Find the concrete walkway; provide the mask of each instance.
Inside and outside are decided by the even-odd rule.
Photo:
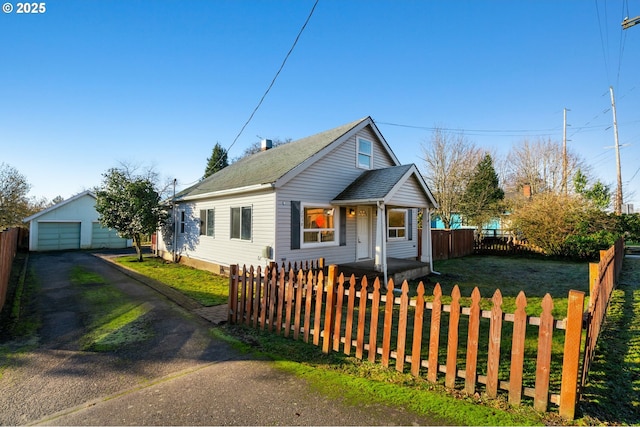
[[[211,323],[196,313],[202,308],[154,283],[140,282],[111,263],[85,252],[32,254],[29,267],[39,283],[39,305],[42,316],[42,326],[39,339],[30,350],[15,354],[2,361],[3,370],[0,379],[0,424],[5,425],[438,425],[447,424],[446,420],[421,417],[397,407],[363,402],[354,405],[322,395],[310,388],[306,381],[277,369],[272,362],[237,353],[225,343],[213,339],[210,333]],[[145,316],[153,338],[106,353],[83,351],[80,342],[86,330],[87,309],[81,298],[82,286],[70,284],[70,272],[78,266],[97,274],[125,294],[133,302],[144,304],[149,310]]]

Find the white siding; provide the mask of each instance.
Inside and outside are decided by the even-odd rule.
[[[299,201],[306,203],[328,204],[332,200],[365,171],[356,167],[356,138],[361,136],[373,142],[374,168],[384,168],[396,165],[369,127],[366,127],[298,175],[278,190],[276,223],[277,233],[275,260],[279,262],[283,261],[290,262],[308,260],[323,257],[327,263],[339,263],[352,262],[356,260],[356,217],[346,217],[346,246],[331,246],[316,248],[304,248],[291,250],[291,201]],[[375,234],[373,229],[372,239]]]
[[[262,257],[263,249],[267,246],[273,247],[275,243],[274,213],[275,197],[273,192],[252,193],[233,197],[216,198],[179,204],[177,217],[178,223],[178,233],[177,246],[179,255],[225,266],[233,264],[261,266],[265,266],[270,260]],[[231,239],[230,235],[231,227],[231,208],[252,206],[252,237],[251,241]],[[214,237],[200,235],[200,210],[215,209]],[[180,233],[180,213],[184,209],[186,216],[185,233]],[[170,244],[163,244],[159,237],[159,249],[170,250]]]
[[[415,176],[411,176],[398,190],[393,196],[391,200],[388,204],[390,205],[408,207],[429,207],[429,201],[427,197],[423,192]]]
[[[75,199],[50,208],[30,221],[30,226],[29,247],[31,251],[38,251],[39,228],[42,223],[80,223],[80,237],[79,248],[86,249],[92,248],[92,238],[94,223],[98,221],[99,215],[95,208],[96,199],[91,194],[84,194]],[[131,246],[132,240],[127,240],[125,246]],[[123,247],[119,243],[118,247]]]

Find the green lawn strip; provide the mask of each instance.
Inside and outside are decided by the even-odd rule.
[[[429,383],[423,379],[400,373],[387,368],[338,353],[323,354],[318,347],[246,328],[229,326],[223,329],[215,329],[215,336],[235,344],[239,349],[273,359],[277,367],[307,380],[312,388],[327,396],[355,406],[364,402],[383,404],[402,407],[420,416],[428,417],[443,424],[466,425],[540,425],[545,423],[544,419],[530,408],[524,407],[511,407],[503,401],[495,400],[486,401],[481,397],[454,396],[445,392],[443,387]]]
[[[200,270],[180,264],[168,262],[158,257],[144,257],[144,262],[138,262],[135,256],[116,257],[116,262],[150,278],[156,280],[181,292],[205,306],[210,306],[228,303],[229,279],[204,270]]]
[[[149,339],[154,335],[146,315],[150,310],[149,304],[138,304],[131,301],[126,295],[106,282],[102,277],[79,266],[72,268],[71,277],[71,283],[81,288],[82,297],[87,304],[87,314],[88,318],[87,333],[81,338],[80,342],[82,350],[99,351],[112,351],[124,346],[142,342]]]

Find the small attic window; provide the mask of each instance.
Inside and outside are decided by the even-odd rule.
[[[372,159],[372,155],[373,145],[371,141],[361,138],[357,138],[357,167],[365,169],[372,169],[373,164]]]

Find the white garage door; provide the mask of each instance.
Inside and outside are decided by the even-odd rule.
[[[53,250],[59,250],[80,249],[80,222],[41,222],[38,227],[38,250],[42,251]]]
[[[91,248],[127,248],[127,240],[119,237],[116,231],[112,229],[104,228],[98,223],[92,223],[92,239]]]

